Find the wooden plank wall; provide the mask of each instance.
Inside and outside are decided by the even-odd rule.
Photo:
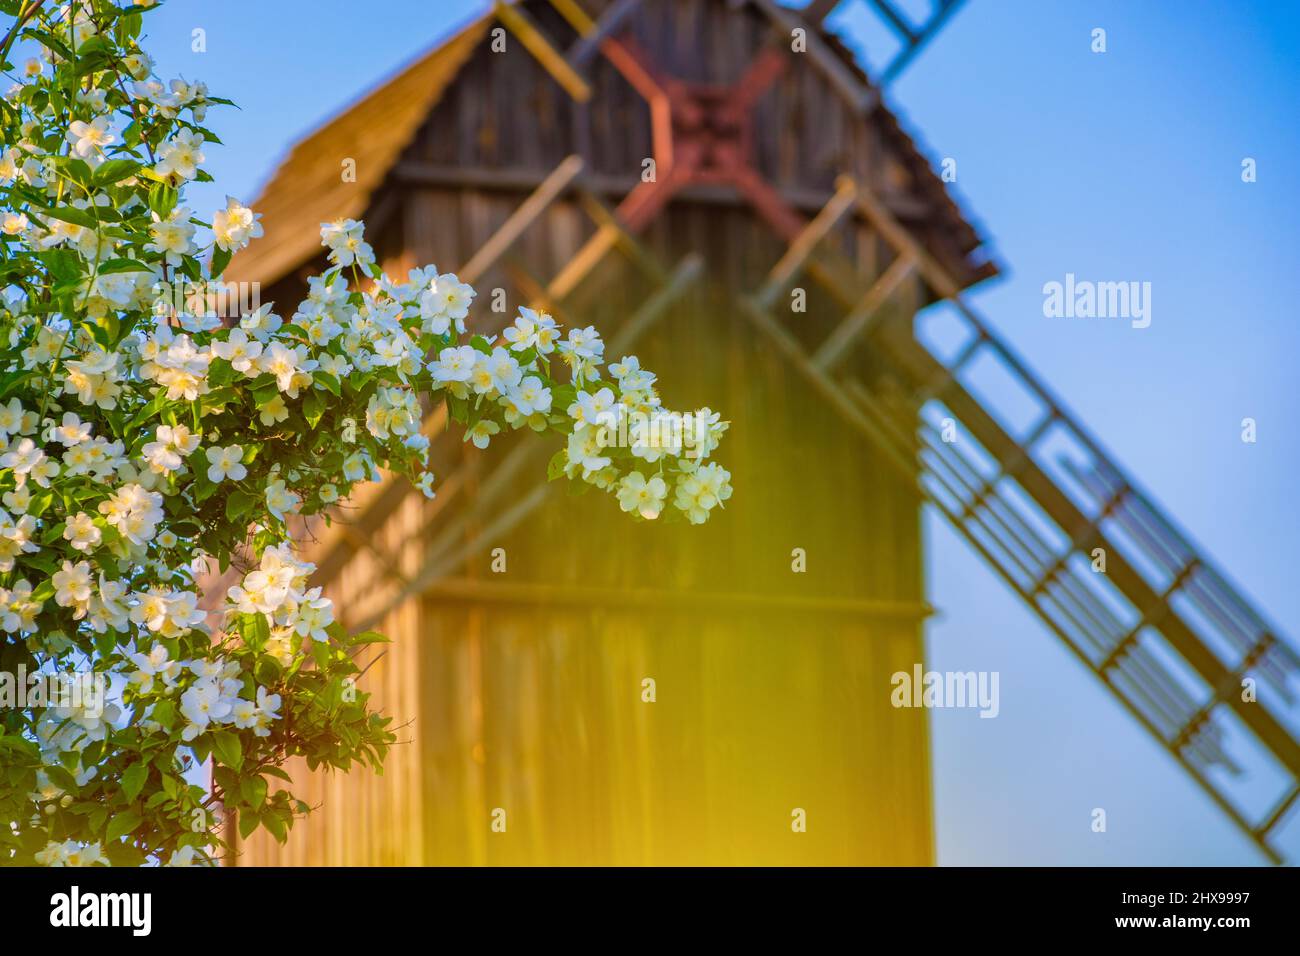
[[[474,545],[458,581],[516,588],[495,598],[433,592],[408,599],[379,625],[396,640],[364,679],[379,705],[406,727],[385,774],[313,775],[292,767],[301,796],[322,808],[297,825],[284,849],[258,834],[244,845],[238,863],[385,864],[530,863],[928,863],[933,857],[925,716],[889,707],[890,675],[924,659],[918,613],[924,592],[916,493],[820,401],[739,314],[734,295],[755,289],[783,247],[746,209],[683,203],[649,229],[643,241],[665,265],[694,250],[706,257],[705,279],[633,350],[660,375],[664,400],[673,408],[713,407],[734,423],[720,456],[735,478],[736,496],[705,528],[635,525],[603,494],[569,498],[559,482],[539,512],[497,541],[473,533],[544,480],[545,457],[511,483],[504,499],[455,538]],[[451,165],[534,167],[541,172],[571,150],[573,117],[529,60],[476,54],[408,151],[408,158]],[[411,496],[383,525],[354,529],[364,540],[328,588],[346,619],[356,621],[388,603],[401,587],[428,559],[425,550],[450,518],[469,507],[514,438],[479,453],[451,436],[433,449],[440,481],[467,467],[433,504]],[[518,205],[524,195],[504,189],[436,189],[390,184],[387,201],[397,206],[376,246],[395,266],[428,263],[458,269]],[[767,104],[766,163],[788,170],[790,184],[818,185],[843,161],[878,180],[888,176],[878,137],[834,116],[817,82],[798,74],[787,81],[802,105]],[[478,282],[481,296],[506,288],[509,310],[526,301],[519,275],[543,281],[567,263],[593,228],[571,196],[555,204],[501,265]],[[616,256],[562,305],[561,322],[597,325],[608,337],[655,287]],[[760,34],[752,24],[732,34],[695,22],[639,26],[678,67],[725,71]],[[636,103],[592,113],[592,157],[597,170],[618,173],[647,153]],[[809,345],[825,336],[844,312],[807,281],[808,311],[796,314],[783,299],[775,311]],[[849,223],[838,239],[867,279],[889,264],[878,238]],[[878,615],[815,603],[875,602],[912,609],[911,615]],[[479,308],[474,327],[494,333],[509,317]],[[847,368],[870,383],[877,358],[855,354]],[[702,59],[693,44],[702,36],[732,60]],[[907,314],[922,302],[920,287],[909,285],[898,305]],[[808,833],[790,832],[792,808],[808,810]],[[679,18],[724,5],[674,2]],[[808,573],[790,570],[794,547],[807,549]],[[778,134],[797,112],[801,146]],[[659,682],[655,704],[639,699],[645,676]],[[506,834],[489,829],[493,808],[506,810]],[[490,569],[495,547],[507,551],[507,573]],[[647,590],[668,595],[662,608],[635,599]],[[771,607],[773,594],[812,603],[803,607]]]

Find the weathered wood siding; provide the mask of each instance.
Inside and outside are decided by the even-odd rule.
[[[923,712],[890,707],[890,675],[922,659],[923,584],[918,501],[913,489],[834,415],[740,315],[734,297],[755,289],[784,248],[748,208],[684,197],[640,238],[668,268],[692,250],[706,258],[704,278],[631,349],[660,374],[664,403],[683,410],[709,404],[733,423],[718,457],[732,471],[736,496],[703,528],[633,523],[601,492],[575,499],[556,481],[541,507],[515,528],[491,534],[494,520],[545,482],[545,462],[557,445],[538,436],[503,436],[481,453],[450,435],[433,446],[442,491],[433,503],[410,497],[378,523],[323,530],[313,558],[329,569],[328,590],[348,622],[384,613],[378,625],[395,639],[363,681],[403,730],[384,776],[294,773],[299,795],[320,809],[298,824],[283,849],[259,834],[241,848],[240,864],[717,863],[925,864],[933,860],[927,734]],[[375,203],[388,210],[376,246],[392,268],[432,262],[451,270],[465,263],[527,195],[518,188],[437,186],[414,173],[449,168],[545,173],[565,155],[580,150],[601,175],[635,177],[650,147],[643,106],[607,69],[592,69],[597,91],[590,111],[576,111],[518,44],[506,55],[477,51],[412,142]],[[856,171],[904,204],[924,205],[888,134],[845,115],[818,73],[797,68],[760,107],[760,153],[765,171],[789,190],[829,190],[836,171]],[[659,0],[634,22],[641,43],[666,67],[694,79],[729,82],[766,34],[753,13],[702,0]],[[576,196],[556,202],[478,285],[482,299],[504,287],[511,311],[566,264],[594,229]],[[609,340],[655,286],[616,253],[553,312],[565,325],[597,325]],[[807,312],[793,313],[784,299],[775,311],[807,344],[821,340],[845,312],[809,283]],[[849,222],[837,238],[867,280],[888,264],[875,237]],[[519,440],[538,447],[531,460],[503,482],[493,472]],[[424,589],[405,584],[461,553],[441,580]],[[496,333],[508,316],[477,308],[475,328]],[[848,367],[870,383],[873,358],[854,357]],[[808,573],[791,572],[793,548],[806,549]],[[970,238],[956,228],[942,243],[963,252]],[[791,832],[793,809],[807,811],[808,833]],[[505,548],[507,572],[491,571],[493,548]],[[657,702],[641,702],[643,679],[656,681]],[[910,313],[920,292],[909,285],[898,308]],[[289,279],[268,296],[288,300],[298,291]],[[489,828],[496,808],[506,811],[506,833]]]

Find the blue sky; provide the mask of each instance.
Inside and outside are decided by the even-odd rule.
[[[1300,527],[1292,482],[1300,457],[1294,366],[1300,335],[1292,310],[1300,297],[1299,187],[1289,164],[1300,151],[1299,6],[1280,4],[1069,2],[970,0],[890,91],[889,103],[931,157],[957,159],[956,195],[992,241],[1005,276],[973,295],[978,307],[1116,456],[1289,635],[1300,625],[1300,600],[1290,548]],[[934,712],[937,831],[941,863],[1254,864],[1262,859],[1182,773],[938,517],[928,518],[930,597],[943,613],[928,632],[930,667],[1000,671],[1002,707],[997,720],[979,720],[973,712]],[[217,206],[224,191],[250,200],[290,143],[483,7],[473,0],[389,0],[380,16],[358,16],[354,3],[173,0],[151,19],[151,47],[163,74],[203,79],[243,108],[212,118],[228,146],[212,149],[210,167],[220,186],[191,193],[198,211]],[[1042,285],[1069,272],[1085,278],[1152,282],[1152,324],[1139,331],[1122,322],[1044,318]],[[870,59],[882,47],[858,0],[834,19]],[[1089,826],[1093,807],[1107,809],[1108,831],[1097,835]],[[1243,417],[1258,421],[1258,443],[1239,440]],[[1107,30],[1107,53],[1090,52],[1091,30]],[[1242,158],[1257,160],[1258,182],[1241,182]],[[206,30],[207,53],[191,53],[191,30]],[[1286,843],[1300,851],[1300,832]]]

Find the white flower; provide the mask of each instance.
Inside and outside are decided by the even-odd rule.
[[[43,603],[32,598],[32,585],[25,579],[18,579],[11,590],[0,586],[0,629],[10,633],[29,633],[35,629],[35,619],[42,609]]]
[[[28,515],[23,515],[15,522],[7,512],[0,510],[0,572],[8,572],[13,569],[16,557],[21,554],[36,553],[40,548],[31,540],[36,532],[36,523],[34,518]]]
[[[500,426],[492,420],[484,418],[479,421],[473,426],[466,430],[464,441],[471,441],[478,449],[484,449],[488,447],[491,436],[497,434],[500,430]]]
[[[504,348],[496,347],[492,351],[487,360],[487,365],[494,389],[500,392],[506,392],[521,381],[523,374],[518,362]]]
[[[298,397],[298,389],[311,384],[311,372],[317,367],[317,363],[307,358],[307,350],[305,346],[288,347],[278,342],[273,342],[262,354],[259,360],[259,366],[262,371],[275,376],[278,389],[292,398]]]
[[[0,457],[0,467],[12,469],[19,485],[23,484],[32,470],[42,463],[46,457],[44,451],[37,447],[34,441],[30,438],[23,438]]]
[[[138,483],[129,483],[118,490],[106,501],[99,503],[98,510],[121,535],[134,544],[143,546],[154,537],[157,525],[163,518],[162,495],[146,489]]]
[[[269,401],[262,404],[259,411],[259,419],[263,425],[270,426],[287,419],[289,414],[287,406],[280,395],[276,395]]]
[[[367,455],[363,452],[355,452],[344,461],[343,470],[344,476],[347,480],[352,482],[364,480],[370,472],[370,465]]]
[[[48,842],[45,848],[34,855],[35,861],[41,865],[53,867],[85,867],[95,865],[110,865],[110,862],[103,852],[100,842],[81,844],[73,839],[61,842]]]
[[[429,288],[420,295],[419,303],[423,331],[435,334],[445,334],[454,320],[459,331],[463,331],[463,323],[475,295],[475,290],[452,274],[443,274],[434,279]]]
[[[72,151],[78,156],[84,159],[92,157],[102,152],[103,148],[116,142],[116,138],[108,131],[110,116],[98,116],[89,123],[74,120],[69,126],[66,138],[72,145]]]
[[[549,354],[554,350],[559,334],[559,329],[555,321],[549,314],[541,313],[526,307],[520,307],[518,315],[513,325],[504,330],[503,335],[509,343],[512,351],[523,351],[529,348],[535,348],[539,354]]]
[[[223,721],[232,713],[233,701],[223,695],[221,687],[211,678],[199,680],[181,695],[180,712],[189,722],[182,732],[182,739],[186,741],[192,740],[207,729],[210,723]]]
[[[74,565],[66,560],[62,562],[62,568],[54,573],[51,580],[56,590],[55,603],[62,607],[75,607],[81,609],[76,618],[83,617],[91,595],[92,577],[89,562],[81,561]]]
[[[136,669],[128,675],[128,681],[139,688],[140,693],[148,694],[153,690],[156,678],[162,678],[168,688],[174,687],[181,674],[183,667],[182,662],[171,659],[167,648],[161,644],[155,644],[148,653],[130,652],[126,657],[134,664]]]
[[[210,447],[205,450],[205,454],[210,466],[207,472],[208,479],[214,483],[219,483],[227,477],[235,481],[241,480],[247,476],[247,468],[241,463],[244,452],[242,447],[236,444],[224,447]]]
[[[226,341],[213,341],[211,348],[214,355],[229,362],[234,369],[242,373],[249,373],[262,353],[263,347],[262,343],[255,340],[250,340],[243,328],[232,329]]]
[[[156,429],[156,440],[143,446],[142,455],[155,473],[164,474],[179,470],[183,462],[183,458],[193,453],[198,447],[200,437],[183,425],[170,426],[162,425]]]
[[[321,232],[322,244],[330,249],[329,260],[337,265],[346,267],[355,263],[362,266],[370,264],[374,261],[373,249],[363,239],[364,224],[350,219],[342,219],[334,222],[321,224]]]
[[[601,428],[579,423],[569,437],[566,449],[567,468],[581,469],[583,481],[589,480],[598,472],[610,464],[611,459],[600,454],[604,446],[601,440]]]
[[[591,360],[600,360],[603,354],[604,345],[597,331],[593,326],[580,329],[570,329],[566,341],[560,343],[559,347],[562,354],[580,359]]]
[[[189,222],[190,210],[180,207],[173,210],[167,219],[159,219],[155,213],[155,220],[150,227],[151,242],[145,245],[145,250],[163,254],[165,260],[169,265],[177,266],[181,264],[183,256],[194,252],[192,240],[196,228],[194,224]]]
[[[263,228],[258,220],[262,217],[232,197],[226,196],[227,207],[214,213],[212,227],[217,247],[226,251],[234,252],[247,246],[252,239],[262,237]]]
[[[91,430],[90,423],[82,422],[79,416],[72,412],[66,412],[62,417],[62,422],[51,430],[51,438],[61,443],[66,447],[71,447],[89,439]]]
[[[241,328],[250,331],[259,341],[265,341],[283,325],[283,320],[272,312],[273,303],[266,303],[254,311],[242,317],[240,323]]]
[[[305,593],[293,602],[293,624],[295,633],[309,639],[323,642],[329,638],[326,629],[333,622],[333,606],[330,600],[321,596],[321,588],[317,587]]]
[[[205,157],[201,150],[203,142],[201,135],[187,129],[182,129],[159,147],[158,154],[159,160],[154,169],[160,177],[174,177],[180,180],[191,180],[196,177],[199,165],[204,162]]]
[[[667,486],[663,479],[656,475],[647,480],[640,472],[631,472],[622,479],[618,487],[617,496],[621,509],[625,512],[635,512],[647,519],[656,519],[662,510],[667,493]]]
[[[701,524],[707,520],[709,511],[731,496],[730,473],[716,463],[710,463],[691,472],[680,475],[676,487],[675,506],[682,510],[692,524]]]
[[[526,417],[536,413],[545,413],[550,411],[552,398],[550,389],[546,388],[538,377],[530,375],[506,393],[509,400],[520,414]]]
[[[30,224],[28,217],[24,214],[10,211],[6,211],[0,222],[0,232],[12,236],[22,235],[28,231]]]
[[[576,392],[575,402],[566,411],[576,422],[586,424],[608,424],[607,419],[614,408],[615,400],[612,390],[608,388],[602,388],[593,395],[583,391]]]
[[[7,404],[0,404],[0,444],[7,443],[12,435],[18,433],[23,430],[23,424],[26,414],[21,404],[17,398],[13,398]]]
[[[440,353],[437,360],[429,366],[429,371],[436,382],[464,382],[468,381],[481,354],[470,346],[444,348]]]
[[[194,846],[187,845],[174,851],[163,866],[170,867],[188,867],[206,865],[205,861]]]
[[[102,537],[102,531],[95,525],[93,516],[84,512],[80,512],[69,517],[65,523],[63,538],[69,541],[72,549],[84,553],[88,553],[100,544]]]
[[[278,519],[283,521],[286,513],[294,512],[301,501],[300,497],[287,489],[283,480],[276,480],[269,483],[266,488],[265,497],[268,510]]]

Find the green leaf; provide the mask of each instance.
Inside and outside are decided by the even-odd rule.
[[[93,182],[93,174],[88,164],[83,160],[74,157],[64,156],[53,156],[48,158],[49,162],[53,164],[63,176],[89,189]]]
[[[141,791],[148,778],[148,765],[142,762],[133,764],[122,773],[122,791],[130,801],[134,801]]]
[[[152,272],[154,267],[147,263],[132,258],[113,258],[100,263],[97,270],[100,275],[104,275],[128,272]]]
[[[251,810],[244,810],[239,813],[239,830],[241,838],[246,839],[256,829],[260,822],[259,815]]]
[[[319,371],[312,372],[314,382],[320,383],[334,395],[341,398],[341,386],[337,378],[331,374]]]
[[[265,615],[260,613],[241,615],[239,628],[243,641],[254,650],[260,652],[264,647],[270,636],[269,626]]]
[[[101,164],[94,172],[93,186],[101,188],[119,182],[136,174],[141,168],[141,164],[132,160],[118,159],[110,159]]]
[[[150,718],[157,723],[166,731],[170,731],[174,723],[175,715],[175,707],[171,700],[162,700],[154,705],[150,713]],[[166,783],[166,777],[163,782]]]
[[[149,208],[163,220],[168,217],[177,204],[179,195],[176,189],[164,183],[156,183],[150,188],[149,199]]]
[[[391,639],[376,631],[370,630],[350,637],[347,643],[354,645],[365,644],[386,643],[390,643]]]
[[[84,210],[73,207],[54,207],[43,209],[40,215],[75,224],[86,228],[95,229],[98,225],[97,220],[90,214]]]
[[[61,281],[72,281],[79,280],[83,276],[84,262],[76,252],[68,249],[54,249],[37,253],[37,258],[41,260],[55,279]]]
[[[284,844],[287,839],[287,828],[284,818],[278,813],[273,812],[263,815],[262,822],[265,827],[280,844]]]
[[[240,785],[240,793],[248,804],[254,807],[260,808],[266,799],[268,787],[266,780],[260,776],[253,776],[242,779]]]
[[[567,449],[561,449],[554,454],[549,461],[547,467],[547,477],[548,481],[553,481],[564,476],[567,463]]]
[[[225,514],[228,519],[234,521],[249,513],[258,501],[257,497],[245,491],[235,489],[230,494],[226,502]]]
[[[242,743],[237,735],[229,731],[216,731],[211,735],[212,739],[213,754],[219,761],[227,766],[237,770],[242,764],[243,758]]]
[[[141,815],[133,809],[125,809],[117,812],[108,824],[105,835],[106,840],[110,842],[115,841],[135,830],[141,824]]]
[[[322,418],[326,405],[323,393],[313,390],[304,398],[303,409],[303,414],[309,426],[315,428]]]
[[[222,249],[218,247],[213,250],[210,268],[211,275],[214,279],[219,277],[224,272],[232,257],[232,251],[227,249]]]

